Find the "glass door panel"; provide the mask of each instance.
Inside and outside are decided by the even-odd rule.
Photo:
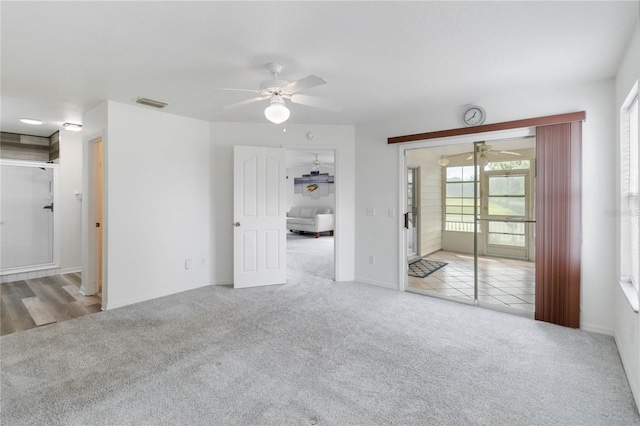
[[[53,203],[54,195],[54,171],[49,165],[23,164],[13,164],[3,164],[1,168],[1,202],[2,222],[1,257],[0,261],[3,271],[19,268],[27,268],[42,265],[52,264],[54,260],[54,217],[55,212]]]
[[[420,166],[420,178],[407,166],[407,253],[420,253],[419,244],[426,255],[409,262],[409,273],[407,290],[452,300],[520,313],[533,314],[535,293],[533,251],[535,238],[533,218],[534,200],[535,140],[496,141],[407,150],[407,164]],[[420,195],[416,195],[418,179],[421,186]],[[424,199],[422,203],[422,211],[418,208],[420,196]],[[422,231],[414,232],[418,222]],[[424,262],[418,269],[416,262]]]
[[[491,145],[481,142],[476,144],[476,160],[480,177],[480,208],[478,209],[475,251],[477,303],[491,308],[533,315],[535,298],[535,266],[533,262],[534,234],[534,184],[533,179],[535,167],[535,141],[530,139],[511,141],[491,141]]]
[[[407,233],[407,257],[410,262],[415,259],[419,258],[419,235],[418,231],[419,227],[419,168],[410,166],[407,169],[407,224],[408,228]]]

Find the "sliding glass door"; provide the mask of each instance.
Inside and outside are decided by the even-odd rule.
[[[418,261],[409,261],[408,290],[416,292],[533,316],[535,295],[534,270],[535,225],[533,220],[534,198],[535,142],[533,138],[515,140],[497,141],[410,150],[406,154],[409,161],[420,166],[422,191],[411,200],[412,204],[422,206],[423,211],[420,215],[422,230],[416,242],[408,237],[407,241],[415,245],[422,244],[423,249]]]

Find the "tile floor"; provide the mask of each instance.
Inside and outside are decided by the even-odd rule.
[[[478,278],[479,302],[515,309],[533,316],[535,297],[535,262],[482,256],[478,258],[479,273]],[[424,258],[449,264],[424,278],[409,277],[409,290],[427,294],[432,293],[469,300],[473,300],[474,288],[474,260],[472,255],[443,251],[438,251]]]

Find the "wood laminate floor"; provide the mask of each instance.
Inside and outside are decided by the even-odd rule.
[[[79,293],[80,285],[80,273],[75,273],[0,284],[0,336],[74,318],[101,311],[101,298],[96,296],[84,296]]]

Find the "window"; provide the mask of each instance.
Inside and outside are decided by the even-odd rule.
[[[485,219],[501,219],[507,221],[488,221],[488,227],[487,244],[520,247],[526,247],[526,228],[524,223],[508,222],[510,220],[522,218],[526,220],[528,207],[527,197],[528,171],[503,171],[499,169],[495,171],[485,172],[486,190],[485,207]]]
[[[620,146],[621,182],[621,209],[615,214],[620,218],[621,262],[621,281],[631,281],[637,293],[640,282],[640,223],[638,215],[639,203],[639,157],[638,147],[639,143],[638,134],[638,97],[637,84],[628,99],[630,99],[621,110],[621,142]]]
[[[453,166],[451,167],[446,167],[445,208],[445,230],[449,231],[474,232],[474,185],[476,181],[475,170],[474,166]]]

